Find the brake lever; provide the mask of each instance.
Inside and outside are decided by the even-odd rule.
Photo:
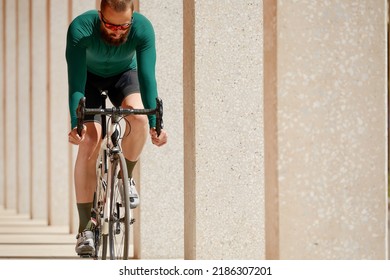
[[[77,125],[77,132],[80,137],[83,129],[83,125],[85,114],[85,110],[86,98],[84,97],[82,97],[79,102],[79,104],[76,110],[77,118],[78,118]]]
[[[156,128],[157,136],[160,136],[161,132],[164,126],[163,121],[163,103],[161,98],[157,97],[156,100]]]

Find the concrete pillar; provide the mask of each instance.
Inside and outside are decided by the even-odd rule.
[[[182,63],[183,9],[183,1],[169,0],[162,3],[158,1],[140,1],[140,12],[146,16],[153,24],[156,36],[157,59],[156,72],[159,96],[164,100],[164,118],[165,126],[169,136],[168,144],[159,148],[155,146],[148,140],[140,162],[140,177],[137,182],[140,189],[141,204],[139,210],[140,218],[135,227],[135,257],[145,259],[172,259],[183,258],[184,244],[183,162],[183,102]]]
[[[77,209],[76,204],[75,192],[74,187],[74,167],[77,154],[78,147],[69,144],[70,148],[68,156],[69,158],[69,172],[68,176],[70,184],[69,187],[69,215],[70,219],[69,222],[70,228],[70,232],[75,233],[78,231],[78,227],[79,221]],[[79,1],[73,0],[68,0],[68,23],[70,23],[74,18],[83,13],[89,10],[96,9],[98,4],[96,0]],[[70,129],[70,120],[68,116],[68,126],[67,131],[71,130]],[[69,113],[69,109],[67,106],[67,116]],[[66,36],[62,38],[66,41],[66,37]],[[69,96],[66,92],[66,98]],[[66,85],[66,91],[68,88],[66,83]],[[65,51],[64,54],[65,57]]]
[[[48,57],[47,40],[47,0],[35,0],[32,2],[32,16],[31,20],[32,28],[32,71],[31,76],[32,80],[32,103],[31,107],[32,113],[30,125],[32,130],[32,193],[32,218],[48,218],[48,199],[47,195],[48,187],[48,155],[47,150],[48,144],[48,116],[47,112],[48,108],[47,99],[48,82],[47,61]]]
[[[6,0],[4,9],[6,14],[5,23],[5,48],[6,54],[5,61],[5,88],[4,97],[5,113],[4,118],[5,122],[4,131],[5,136],[4,141],[5,146],[4,153],[4,161],[5,191],[4,195],[5,201],[5,208],[16,209],[17,171],[17,160],[18,156],[17,143],[17,128],[18,122],[17,109],[17,78],[16,60],[17,54],[16,48],[17,32],[16,25],[17,21],[16,14],[16,1]]]
[[[387,246],[387,203],[386,199],[387,179],[387,155],[386,124],[387,120],[386,31],[387,1],[277,1],[277,94],[278,168],[280,252],[280,259],[386,259]]]
[[[67,151],[71,148],[67,140],[67,134],[69,130],[69,123],[68,119],[69,112],[68,101],[67,66],[64,58],[66,42],[66,35],[68,24],[67,12],[68,8],[68,1],[50,1],[50,27],[49,31],[50,49],[50,59],[49,64],[50,82],[49,80],[50,89],[48,97],[50,127],[50,152],[50,159],[49,204],[49,224],[53,224],[68,225],[69,190],[68,190],[70,182],[67,180],[71,171],[68,167],[69,165],[69,154]]]
[[[31,114],[30,107],[30,57],[31,53],[30,42],[30,30],[29,26],[30,18],[30,0],[17,0],[17,12],[18,18],[17,29],[17,92],[18,96],[17,103],[18,124],[17,131],[17,147],[18,151],[17,166],[17,209],[19,213],[28,214],[30,213],[31,170],[31,143],[30,134],[31,136],[30,121]]]
[[[387,150],[386,1],[302,1],[270,0],[179,1],[169,0],[162,4],[155,1],[140,1],[141,12],[151,20],[155,28],[158,57],[156,69],[159,93],[164,101],[166,130],[169,134],[169,143],[160,149],[148,142],[139,165],[137,179],[141,199],[135,231],[135,257],[146,259],[170,258],[209,259],[388,259],[387,198]],[[78,220],[74,197],[73,168],[77,147],[70,147],[66,140],[69,123],[67,99],[66,66],[64,57],[67,22],[83,12],[95,8],[101,1],[0,0],[0,11],[3,23],[0,29],[0,105],[2,109],[0,139],[0,205],[24,213],[31,212],[32,218],[47,218],[50,224],[64,224],[69,220],[71,233],[77,229]],[[57,208],[70,210],[61,212]]]
[[[184,1],[184,167],[185,185],[185,259],[263,259],[265,250],[264,231],[264,150],[263,121],[262,46],[263,40],[262,17],[262,1]]]
[[[89,10],[95,9],[99,6],[100,8],[100,2],[99,0],[99,4],[97,0],[88,0],[82,1],[72,0],[68,0],[72,2],[72,19],[85,12]]]
[[[0,0],[0,14],[2,17],[1,21],[2,25],[0,28],[0,36],[1,40],[0,47],[0,101],[0,108],[3,110],[0,114],[0,125],[5,128],[5,105],[4,101],[5,95],[5,82],[6,78],[5,63],[5,55],[6,57],[5,48],[5,19],[6,21],[5,14],[5,0]],[[5,167],[4,163],[5,157],[5,131],[0,129],[0,190],[0,206],[3,207],[5,206],[5,173],[4,171]]]

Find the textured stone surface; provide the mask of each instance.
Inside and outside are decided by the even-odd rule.
[[[159,149],[148,142],[139,165],[140,173],[138,184],[141,196],[140,215],[137,219],[139,239],[134,242],[135,256],[147,259],[180,259],[185,256],[198,259],[265,259],[265,247],[282,259],[383,259],[388,257],[387,170],[387,142],[386,12],[385,1],[312,1],[306,0],[170,1],[141,1],[141,10],[154,24],[157,42],[157,77],[159,92],[164,101],[166,128],[169,134],[169,144]],[[22,46],[27,42],[28,29],[26,16],[30,14],[23,1],[0,1],[1,14],[6,14],[5,24],[0,30],[0,37],[5,39],[0,48],[0,101],[4,112],[0,114],[0,121],[6,129],[0,130],[0,206],[17,214],[19,210],[27,220],[31,215],[41,221],[42,228],[48,222],[61,224],[61,232],[66,233],[68,220],[71,232],[77,228],[78,220],[73,191],[73,163],[78,147],[69,148],[65,138],[69,123],[66,102],[63,98],[66,93],[64,46],[67,20],[96,7],[96,0],[52,2],[49,17],[45,0],[32,1],[31,73],[26,74],[28,66],[23,63],[30,51]],[[274,98],[272,118],[264,122],[263,107],[263,3],[277,5],[277,36],[274,65],[268,65],[277,77]],[[271,152],[275,158],[272,184],[265,186],[264,169],[269,159],[264,159],[265,122],[275,136]],[[269,214],[265,224],[265,191],[274,187],[270,205],[275,209],[274,220]],[[16,226],[3,229],[23,234],[26,229],[13,217]],[[66,236],[66,254],[73,254],[73,236]],[[183,31],[183,20],[193,15],[185,7],[194,9],[194,21],[187,21]],[[28,106],[34,110],[31,121],[25,110]],[[44,247],[34,246],[34,257]],[[31,146],[33,163],[27,159]],[[27,91],[31,91],[32,99],[27,103]],[[50,19],[50,36],[45,34]],[[48,110],[49,103],[56,107],[56,111]],[[264,236],[274,231],[278,236]],[[26,75],[33,79],[30,87]],[[29,231],[37,229],[28,224]],[[32,193],[27,193],[31,182]],[[19,22],[19,37],[16,31]]]
[[[4,205],[4,197],[5,183],[4,166],[4,162],[5,156],[2,150],[1,149],[0,158],[0,204]],[[0,55],[0,100],[5,100],[4,99],[5,92],[4,89],[4,81],[5,83],[4,76],[5,66],[4,55]],[[4,144],[4,140],[5,142],[3,131],[0,131],[0,146],[3,150]],[[0,11],[3,16],[4,12],[4,5],[3,7],[4,1],[0,1]],[[4,28],[0,28],[0,38],[4,38]],[[4,44],[0,44],[0,54],[4,54]],[[4,114],[0,114],[0,123],[4,123]],[[1,106],[4,106],[3,101],[2,101]]]
[[[280,215],[280,237],[281,259],[385,259],[386,217],[386,63],[385,1],[278,1],[278,102]]]
[[[264,258],[264,205],[263,150],[262,51],[262,1],[195,1],[195,120],[195,155],[196,167],[195,171],[196,213],[196,259],[255,259]]]
[[[69,150],[71,147],[68,142],[67,135],[70,128],[70,123],[67,118],[69,114],[68,99],[68,90],[67,75],[67,66],[64,57],[66,45],[66,35],[69,22],[67,17],[62,16],[63,13],[68,14],[68,3],[65,1],[53,1],[50,6],[50,46],[51,50],[50,69],[50,91],[49,96],[50,108],[49,115],[52,122],[50,122],[50,147],[52,152],[50,154],[50,179],[49,183],[50,191],[50,207],[53,209],[50,212],[50,224],[55,225],[67,225],[69,222],[69,209],[70,205],[69,200],[70,192],[69,187],[74,181],[69,182],[70,175],[74,172],[68,168],[63,168],[69,166]],[[64,121],[60,122],[56,121],[60,116]],[[57,211],[57,209],[62,209],[62,211]],[[60,41],[59,38],[65,38]]]
[[[183,67],[182,41],[183,35],[183,9],[182,1],[169,0],[167,1],[140,1],[140,10],[152,23],[155,29],[157,54],[156,75],[159,95],[162,99],[164,104],[164,121],[166,130],[169,136],[167,145],[159,148],[151,144],[150,140],[148,139],[140,164],[140,179],[138,183],[141,188],[140,225],[140,245],[139,256],[144,259],[163,258],[161,259],[184,258],[184,237],[183,164]]]
[[[6,188],[4,193],[4,202],[7,207],[16,208],[17,171],[17,162],[13,159],[17,153],[17,144],[16,140],[17,134],[17,116],[15,108],[17,103],[16,74],[16,55],[17,57],[16,46],[17,41],[16,34],[16,27],[15,23],[16,13],[16,8],[15,1],[7,1],[3,1],[5,12],[8,16],[5,20],[5,24],[8,28],[4,29],[5,35],[4,47],[7,52],[7,55],[4,60],[5,71],[7,72],[5,84],[5,93],[3,101],[4,103],[3,112],[4,122],[4,130],[3,135],[5,135],[4,142],[4,175]]]
[[[32,156],[33,162],[31,166],[32,172],[32,176],[31,180],[32,184],[32,216],[35,218],[40,218],[44,219],[48,218],[47,208],[48,192],[47,194],[48,186],[48,161],[48,139],[47,135],[48,131],[47,123],[47,88],[48,79],[47,70],[47,35],[41,30],[46,30],[47,25],[46,8],[46,0],[37,0],[32,7],[32,30],[33,34],[32,39],[32,71],[31,76],[33,80],[32,85],[32,93],[31,108],[33,112],[31,125],[32,135]]]
[[[18,91],[18,97],[17,101],[18,111],[18,121],[17,132],[19,136],[17,139],[17,145],[19,150],[18,155],[18,168],[17,172],[18,176],[17,197],[18,200],[17,207],[19,213],[29,213],[30,209],[30,171],[30,163],[31,147],[30,134],[28,133],[30,125],[30,94],[29,90],[30,82],[30,57],[29,38],[29,0],[21,0],[18,4],[18,34],[17,32],[18,42],[17,48],[18,54],[17,66],[18,71],[17,75]]]

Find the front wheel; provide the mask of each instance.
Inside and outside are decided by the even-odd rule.
[[[129,185],[127,169],[125,160],[123,154],[118,154],[111,166],[111,171],[110,186],[111,190],[110,197],[109,233],[110,259],[124,260],[128,259],[129,253],[130,225],[131,218],[130,216]],[[125,179],[118,179],[119,173],[121,178],[127,178]]]
[[[96,219],[95,236],[95,259],[100,259],[105,260],[107,256],[108,238],[108,229],[105,225],[107,224],[106,220],[108,215],[105,212],[107,201],[107,174],[104,170],[103,166],[102,161],[99,161],[97,168],[97,186],[96,191],[94,197],[94,205],[92,213],[92,217]]]

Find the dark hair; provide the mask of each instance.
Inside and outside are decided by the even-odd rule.
[[[132,8],[130,9],[134,10],[134,5],[133,0],[101,0],[101,10],[108,6],[117,12],[121,12],[125,11],[129,8]]]

